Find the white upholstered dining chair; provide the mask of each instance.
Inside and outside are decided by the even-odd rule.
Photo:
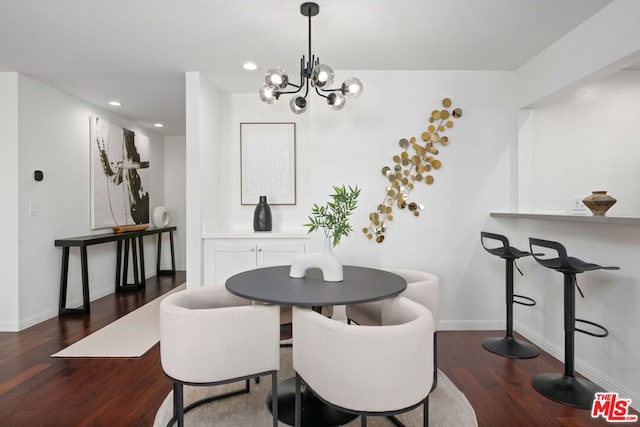
[[[400,295],[408,298],[422,305],[431,311],[434,319],[434,332],[433,337],[434,359],[433,390],[437,385],[437,331],[439,327],[440,313],[440,294],[439,277],[435,274],[419,270],[405,269],[388,269],[387,271],[397,274],[404,278],[407,282],[407,289]],[[377,326],[382,324],[382,301],[376,301],[367,303],[347,305],[345,311],[349,323],[354,322],[360,325],[364,325]]]
[[[160,342],[161,362],[163,369],[173,382],[173,417],[168,425],[176,421],[180,427],[184,426],[184,413],[202,404],[250,391],[250,379],[271,374],[273,395],[277,395],[277,371],[279,367],[279,338],[280,332],[279,307],[270,305],[254,305],[249,301],[232,295],[223,286],[208,286],[200,288],[183,290],[168,296],[160,303]],[[245,388],[240,390],[210,397],[194,403],[185,408],[183,404],[183,388],[184,384],[209,386],[230,383],[245,380]],[[277,398],[272,406],[273,426],[277,426]]]
[[[290,325],[292,322],[292,305],[279,305],[280,309],[280,325]],[[245,271],[251,270],[255,270],[264,268],[269,267],[274,267],[278,265],[263,265],[250,268]],[[287,347],[291,346],[290,339],[285,338],[283,341],[282,346]],[[257,304],[270,304],[264,302],[256,301],[251,302]]]
[[[387,416],[407,411],[422,405],[424,413],[424,426],[428,425],[428,398],[432,384],[433,360],[433,342],[431,338],[434,330],[433,316],[428,309],[404,297],[395,297],[382,301],[382,316],[383,326],[369,326],[351,325],[328,318],[310,309],[293,307],[293,367],[296,373],[296,426],[300,425],[301,415],[300,400],[300,388],[302,381],[322,400],[342,410],[360,415],[365,426],[367,416]]]

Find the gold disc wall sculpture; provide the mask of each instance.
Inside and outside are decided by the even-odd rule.
[[[433,110],[428,120],[429,124],[426,131],[421,134],[421,143],[415,137],[400,139],[399,145],[402,150],[399,154],[392,156],[393,166],[384,166],[381,171],[383,176],[389,181],[389,185],[385,188],[385,197],[374,212],[370,214],[370,225],[362,229],[366,237],[379,243],[384,241],[388,223],[394,219],[393,212],[394,206],[401,210],[407,209],[417,218],[424,209],[424,205],[413,201],[409,201],[409,195],[414,186],[423,184],[430,185],[434,183],[433,172],[441,168],[442,164],[436,157],[439,152],[437,145],[445,146],[449,145],[449,138],[443,134],[454,126],[454,120],[462,117],[462,111],[459,107],[449,111],[452,103],[449,98],[444,98],[442,102],[443,110]]]

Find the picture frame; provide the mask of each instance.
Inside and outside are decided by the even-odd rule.
[[[241,205],[254,205],[258,203],[260,196],[267,196],[267,200],[270,205],[296,205],[296,124],[292,122],[240,122],[241,178]]]
[[[150,181],[149,138],[97,116],[89,116],[90,148],[90,180],[91,230],[132,225],[149,224],[149,187]]]

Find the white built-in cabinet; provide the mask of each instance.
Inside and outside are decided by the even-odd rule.
[[[237,273],[262,266],[290,264],[296,254],[305,253],[309,237],[304,235],[278,234],[267,233],[263,234],[233,235],[203,235],[203,253],[204,285],[218,285],[223,286],[227,278]]]

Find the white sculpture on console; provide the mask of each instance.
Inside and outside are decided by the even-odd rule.
[[[303,254],[296,255],[292,261],[290,271],[290,277],[295,278],[300,278],[305,277],[307,270],[311,268],[319,268],[322,272],[324,281],[331,282],[339,282],[343,281],[343,267],[341,262],[337,256],[332,251],[331,238],[325,238],[325,246],[322,252]]]
[[[168,226],[169,222],[169,214],[165,206],[158,206],[153,210],[152,215],[152,220],[156,228],[163,228]]]

